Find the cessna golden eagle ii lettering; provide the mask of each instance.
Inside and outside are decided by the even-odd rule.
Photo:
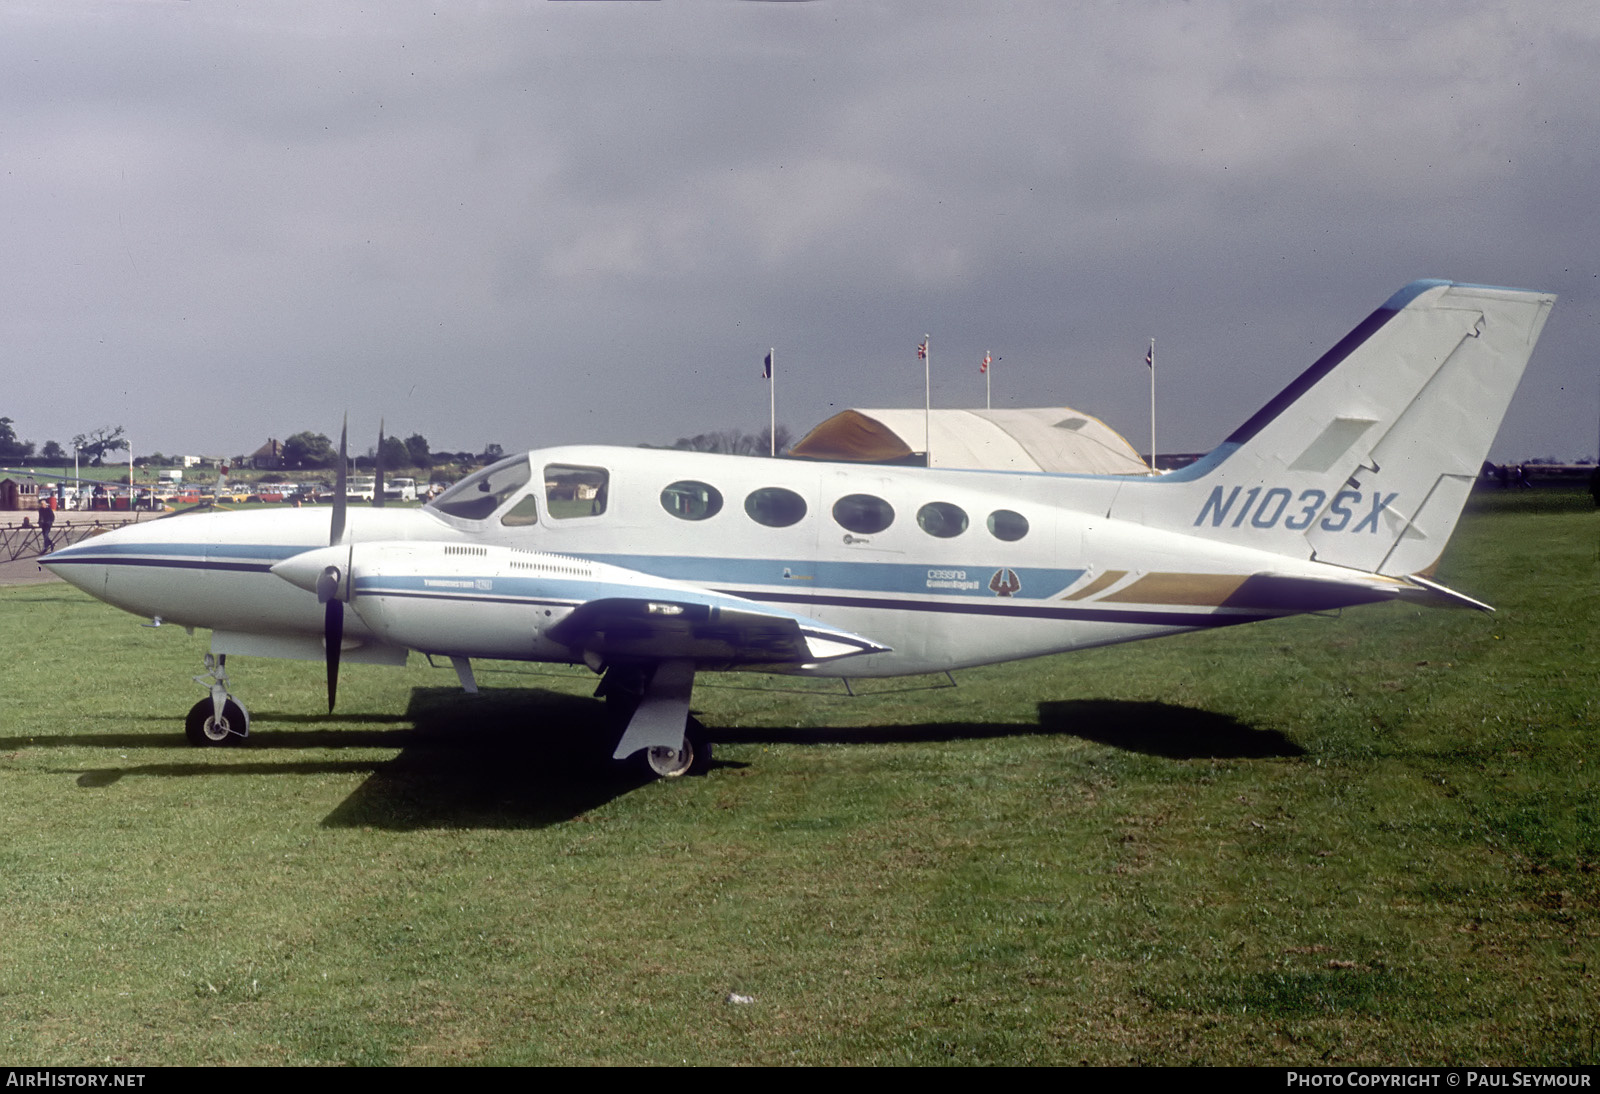
[[[422,509],[348,509],[342,482],[330,508],[191,515],[128,527],[50,554],[44,563],[68,581],[128,612],[212,632],[203,699],[188,714],[187,735],[197,746],[240,742],[249,734],[249,714],[228,689],[228,655],[324,659],[331,711],[340,659],[401,665],[411,651],[450,658],[465,689],[474,691],[473,658],[586,663],[628,718],[614,756],[642,754],[660,776],[680,775],[710,756],[688,709],[696,672],[734,669],[858,678],[934,672],[1390,599],[1486,607],[1431,578],[1555,299],[1550,294],[1421,280],[1398,292],[1196,465],[1162,476],[1063,475],[851,465],[590,446],[552,448],[505,459],[468,477]]]

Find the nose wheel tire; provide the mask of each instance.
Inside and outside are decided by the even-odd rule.
[[[190,744],[199,747],[213,747],[237,745],[243,742],[249,732],[249,716],[239,703],[230,698],[224,702],[220,720],[216,717],[214,701],[208,696],[195,704],[188,713],[185,722],[185,735]]]

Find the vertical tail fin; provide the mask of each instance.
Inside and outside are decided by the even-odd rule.
[[[1153,492],[1123,490],[1114,511],[1126,504],[1141,508],[1146,522],[1276,553],[1393,576],[1430,571],[1451,534],[1547,318],[1555,296],[1536,292],[1420,280],[1402,289],[1232,434],[1224,444],[1195,466],[1151,484]]]

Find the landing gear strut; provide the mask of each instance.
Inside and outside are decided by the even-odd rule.
[[[625,726],[613,757],[621,761],[639,754],[647,770],[660,778],[674,778],[709,770],[712,749],[703,725],[688,712],[694,672],[692,661],[669,660],[652,665],[616,665],[607,670],[597,691],[617,713],[617,720]]]
[[[192,678],[210,693],[191,708],[185,720],[185,735],[190,744],[200,748],[240,744],[249,734],[249,715],[247,710],[227,692],[226,656],[207,653],[204,659],[206,672]]]

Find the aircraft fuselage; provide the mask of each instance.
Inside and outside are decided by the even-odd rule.
[[[1126,492],[1173,492],[1170,478],[1070,476],[828,464],[596,446],[536,450],[496,466],[526,475],[479,514],[471,490],[420,509],[350,509],[346,534],[357,582],[346,645],[385,644],[361,614],[382,593],[361,587],[362,554],[381,553],[388,573],[403,550],[414,601],[427,601],[436,621],[422,625],[412,646],[431,653],[546,661],[582,661],[583,651],[540,636],[598,593],[592,580],[558,573],[520,575],[512,564],[529,551],[616,568],[681,586],[779,608],[890,647],[852,657],[844,665],[754,664],[775,670],[864,677],[940,671],[1335,606],[1322,598],[1307,606],[1277,597],[1240,595],[1249,576],[1268,571],[1313,582],[1348,576],[1344,570],[1106,516]],[[325,507],[184,516],[130,527],[53,555],[49,564],[59,575],[129,612],[217,632],[217,651],[321,657],[322,609],[315,595],[272,572],[273,565],[327,546],[330,515]],[[1368,591],[1334,598],[1349,604],[1396,594],[1378,581]],[[502,549],[480,555],[447,550],[468,545]]]

